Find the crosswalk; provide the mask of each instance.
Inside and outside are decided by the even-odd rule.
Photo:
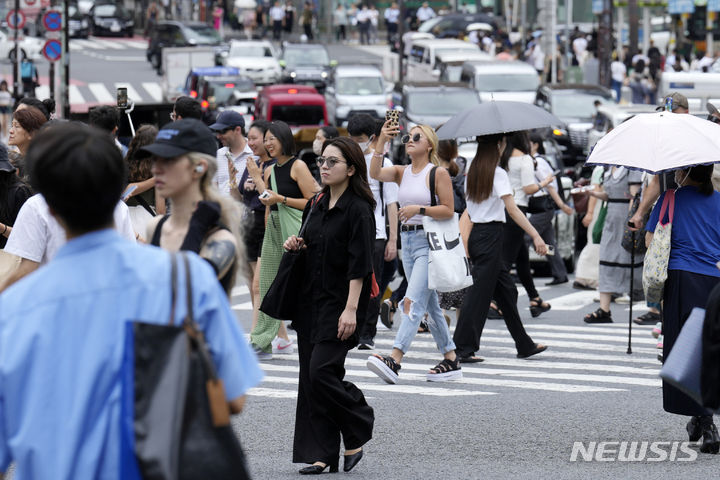
[[[488,321],[483,333],[479,355],[485,359],[483,363],[463,364],[463,380],[443,383],[430,383],[426,381],[426,372],[441,359],[430,334],[418,334],[403,361],[399,384],[387,385],[366,368],[366,360],[370,352],[354,350],[349,353],[346,362],[346,377],[369,395],[392,394],[429,396],[436,397],[502,395],[519,390],[572,393],[621,392],[639,388],[657,389],[661,384],[658,374],[660,365],[657,359],[656,341],[650,336],[650,326],[633,326],[633,355],[627,355],[627,323],[592,325],[554,325],[550,316],[548,320],[536,319],[525,321],[525,328],[534,341],[548,345],[548,351],[526,360],[516,358],[514,343],[502,321]],[[297,393],[298,359],[297,353],[290,355],[275,355],[274,359],[260,364],[267,375],[261,386],[248,392],[252,396],[270,398],[295,398]],[[390,352],[396,332],[396,326],[394,330],[379,330],[375,340],[375,352],[386,354]],[[234,310],[246,311],[252,308],[244,286],[234,290]],[[553,310],[558,302],[559,298],[553,298]]]
[[[162,88],[160,83],[156,82],[141,82],[137,84],[126,82],[105,83],[99,82],[91,82],[86,85],[74,85],[72,83],[69,87],[69,101],[74,111],[76,106],[84,105],[88,106],[106,104],[115,104],[116,100],[116,96],[115,92],[118,87],[125,87],[128,91],[128,96],[135,104],[158,103],[163,102]],[[50,97],[50,90],[48,85],[41,85],[36,88],[36,98],[46,98]]]
[[[131,49],[146,50],[148,46],[148,41],[139,38],[129,39],[124,38],[120,39],[107,39],[96,37],[90,37],[87,39],[83,39],[75,38],[71,39],[69,47],[70,51],[96,50],[126,50]]]

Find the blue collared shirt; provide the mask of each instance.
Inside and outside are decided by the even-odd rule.
[[[170,315],[170,262],[168,253],[155,247],[132,244],[110,229],[79,236],[63,246],[53,261],[14,285],[0,296],[0,470],[5,471],[12,460],[17,463],[16,479],[120,479],[121,408],[121,371],[125,323],[136,320],[159,323],[167,323]],[[226,296],[209,264],[190,253],[195,319],[206,338],[229,400],[239,397],[261,381],[263,374],[231,310]],[[175,323],[179,323],[185,314],[185,297],[179,293]],[[184,292],[184,276],[179,276],[179,292]]]

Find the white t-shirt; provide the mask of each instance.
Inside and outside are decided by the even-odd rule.
[[[535,172],[537,184],[548,176],[552,175],[553,171],[552,167],[547,160],[540,156],[536,156],[537,167]],[[537,197],[542,196],[549,195],[549,192],[545,189],[541,189],[533,195]],[[559,192],[558,183],[557,177],[551,185],[555,190]]]
[[[66,236],[65,231],[50,213],[49,208],[42,194],[36,194],[28,199],[23,205],[20,210],[4,250],[18,256],[41,264],[45,264],[54,258],[58,251],[66,242]],[[119,201],[114,211],[114,217],[115,229],[124,237],[135,242],[135,234],[133,230],[127,205],[123,202]]]
[[[523,155],[521,156],[513,156],[509,158],[508,165],[508,174],[511,186],[514,191],[514,195],[515,203],[519,206],[528,207],[528,196],[524,191],[522,187],[537,183],[535,178],[533,158],[529,155]]]
[[[615,60],[611,64],[611,72],[612,80],[619,82],[623,82],[626,76],[627,71],[626,67],[623,62]]]
[[[370,20],[370,11],[367,9],[363,8],[357,12],[356,17],[357,23],[364,23]]]
[[[269,12],[269,15],[273,21],[281,21],[283,20],[285,16],[285,12],[283,8],[281,7],[272,7]]]
[[[512,195],[513,191],[511,187],[508,173],[499,166],[495,168],[492,193],[488,198],[479,203],[476,203],[467,198],[467,210],[471,220],[474,223],[487,223],[497,221],[502,222],[506,222],[505,207],[502,197],[508,195]],[[467,192],[467,178],[465,187]]]
[[[217,165],[217,170],[212,182],[217,186],[220,193],[227,196],[230,196],[230,182],[228,164],[228,160],[225,154],[229,152],[228,146],[218,149],[216,157]],[[237,173],[235,181],[239,183],[246,168],[248,158],[254,154],[247,143],[244,150],[237,156],[233,160]]]
[[[586,50],[588,45],[588,41],[583,37],[579,37],[575,39],[574,39],[572,43],[573,50],[577,56],[581,56]]]
[[[380,198],[380,182],[370,177],[369,172],[372,156],[372,152],[365,155],[368,172],[368,182],[372,193],[376,203],[374,214],[376,227],[376,239],[387,239],[385,224],[386,224],[385,213],[385,206],[398,201],[398,195],[399,185],[394,182],[383,182],[383,202]],[[393,165],[389,159],[384,158],[383,167],[392,167]]]
[[[419,22],[423,22],[432,18],[436,16],[435,12],[434,11],[431,7],[421,7],[416,11],[416,16]]]
[[[385,10],[384,14],[384,18],[390,23],[398,23],[398,20],[400,13],[399,9],[391,8],[389,8]]]

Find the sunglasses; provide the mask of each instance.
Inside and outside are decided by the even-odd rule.
[[[317,157],[316,161],[318,168],[322,168],[323,164],[327,164],[328,168],[332,168],[338,163],[343,163],[347,164],[348,163],[336,157],[325,157],[319,156],[321,157]]]
[[[412,137],[408,134],[404,135],[401,139],[401,143],[406,144],[411,140],[415,143],[419,141],[422,137],[420,133],[415,133]]]

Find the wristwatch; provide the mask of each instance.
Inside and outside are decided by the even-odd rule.
[[[425,207],[420,207],[419,212],[420,215],[425,215],[426,213],[425,214],[426,210]]]

